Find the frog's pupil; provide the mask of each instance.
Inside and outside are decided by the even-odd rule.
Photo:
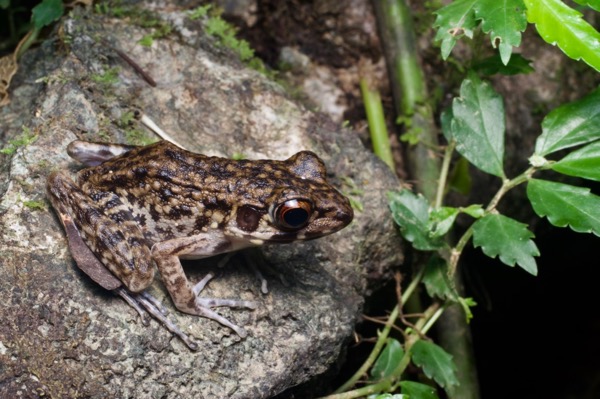
[[[299,227],[305,223],[308,217],[308,213],[305,209],[301,208],[294,208],[288,210],[284,212],[283,216],[285,223],[291,227]]]

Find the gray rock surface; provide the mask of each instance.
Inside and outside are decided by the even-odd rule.
[[[0,139],[6,142],[29,133],[37,138],[11,155],[0,155],[0,352],[0,396],[14,397],[93,398],[118,397],[141,398],[268,398],[327,371],[335,364],[351,335],[369,285],[402,261],[402,250],[387,207],[386,191],[399,187],[396,179],[359,141],[353,132],[331,123],[325,116],[308,111],[291,99],[280,86],[240,63],[230,52],[202,33],[202,20],[191,21],[185,12],[171,8],[152,10],[174,27],[169,36],[155,40],[150,48],[137,43],[150,30],[135,24],[133,18],[117,18],[78,9],[61,22],[56,35],[25,55],[12,85],[11,104],[0,110]],[[213,321],[176,312],[158,276],[149,291],[164,302],[172,318],[198,341],[201,350],[193,352],[156,322],[143,327],[137,314],[118,297],[96,285],[72,263],[64,233],[45,196],[45,179],[51,170],[80,167],[66,155],[65,146],[74,139],[126,142],[146,131],[128,116],[135,110],[148,115],[188,149],[212,155],[242,154],[247,158],[283,159],[302,149],[312,150],[323,158],[336,185],[364,207],[349,227],[334,235],[316,241],[261,248],[263,259],[290,282],[286,287],[276,277],[269,280],[270,291],[266,296],[241,257],[235,257],[223,268],[217,268],[212,260],[185,262],[186,273],[196,282],[210,269],[218,274],[206,290],[206,296],[258,300],[259,308],[253,311],[222,309],[218,311],[246,329],[250,334],[245,340]],[[121,49],[155,79],[157,86],[152,87],[113,50]]]

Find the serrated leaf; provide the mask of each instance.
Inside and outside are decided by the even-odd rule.
[[[377,359],[370,372],[372,379],[377,380],[387,377],[396,369],[404,355],[404,351],[400,342],[393,338],[389,338],[384,349]]]
[[[44,0],[32,9],[32,21],[36,29],[40,29],[46,26],[59,19],[63,15],[64,9],[62,2],[62,0]]]
[[[448,270],[446,261],[437,255],[432,255],[426,264],[422,280],[430,297],[434,297],[436,296],[442,299],[450,299],[454,301],[458,301],[458,295],[448,277],[447,269]]]
[[[494,258],[498,256],[503,263],[510,266],[517,264],[525,270],[533,275],[537,275],[537,265],[534,256],[540,256],[538,248],[532,240],[534,234],[528,230],[526,225],[503,215],[497,214],[489,214],[473,223],[473,243],[474,247],[481,247],[484,253],[488,256]]]
[[[551,111],[544,119],[542,123],[542,133],[536,141],[535,150],[535,154],[545,156],[556,151],[567,148],[588,143],[600,139],[600,88],[598,88],[581,99],[570,103],[565,104]]]
[[[577,232],[586,233],[593,232],[595,235],[600,236],[600,197],[591,193],[589,189],[565,184],[536,179],[533,179],[528,182],[527,189],[527,195],[532,205],[535,212],[541,217],[547,217],[551,224],[560,227],[568,226],[573,230]]]
[[[452,136],[456,142],[456,150],[478,168],[495,176],[504,177],[503,165],[505,124],[502,97],[493,89],[489,83],[481,81],[473,72],[461,83],[460,97],[453,99],[453,118],[451,124]]]
[[[402,389],[401,392],[404,394],[408,395],[409,398],[414,399],[438,399],[436,389],[428,385],[411,381],[401,381],[399,384]]]
[[[521,40],[521,34],[525,29],[527,25],[527,21],[525,13],[525,5],[522,0],[480,0],[474,4],[475,15],[477,20],[481,20],[481,24],[483,32],[490,35],[491,41],[494,48],[498,47],[502,62],[506,65],[510,60],[512,51],[512,47],[519,47]]]
[[[432,237],[428,228],[429,222],[429,205],[426,199],[421,195],[415,195],[409,190],[389,193],[390,207],[394,221],[400,226],[400,230],[404,238],[413,244],[414,249],[427,251],[442,248],[445,244],[440,238]]]
[[[581,13],[571,8],[559,0],[525,0],[527,11],[527,18],[529,22],[535,24],[537,31],[544,40],[552,45],[556,45],[570,58],[583,61],[600,72],[600,33],[584,20]]]
[[[473,30],[478,24],[475,18],[474,7],[478,0],[456,0],[434,12],[437,16],[433,25],[434,29],[437,28],[437,32],[434,41],[441,41],[441,51],[443,59],[447,59],[458,39],[464,35],[470,38],[473,38]]]
[[[454,385],[458,385],[458,381],[456,377],[456,366],[452,360],[452,356],[446,352],[439,346],[431,342],[420,340],[413,345],[411,350],[413,363],[422,368],[424,372],[429,378],[433,378],[441,387],[446,388]]]
[[[597,141],[569,154],[565,157],[552,165],[552,169],[558,172],[566,175],[575,176],[596,181],[600,181],[600,141]]]
[[[440,208],[431,210],[429,215],[429,219],[428,228],[432,237],[441,237],[445,235],[452,226],[459,212],[458,208],[448,207],[440,207]]]
[[[600,0],[573,0],[577,3],[581,5],[587,6],[596,11],[600,11]]]
[[[524,74],[528,74],[534,71],[534,69],[531,65],[532,61],[525,58],[519,54],[513,54],[510,58],[509,62],[505,65],[501,59],[499,54],[494,55],[484,59],[474,65],[473,68],[482,75],[490,76],[496,74],[509,75]]]

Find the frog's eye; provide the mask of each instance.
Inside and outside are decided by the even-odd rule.
[[[312,211],[312,205],[310,201],[302,199],[291,199],[293,200],[288,200],[276,207],[274,214],[274,221],[280,228],[291,230],[296,230],[306,226],[310,218]]]

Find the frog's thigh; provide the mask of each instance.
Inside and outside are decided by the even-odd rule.
[[[155,243],[152,248],[152,257],[156,263],[163,281],[171,296],[177,308],[182,311],[192,314],[198,314],[196,303],[196,296],[193,292],[192,285],[187,278],[180,261],[180,257],[187,255],[193,254],[197,257],[210,256],[219,252],[217,248],[223,245],[224,242],[228,243],[225,238],[216,240],[214,234],[200,234],[195,236],[179,238],[162,242]]]
[[[131,291],[138,292],[147,287],[152,281],[154,271],[152,267],[150,251],[146,245],[143,235],[132,219],[130,214],[122,210],[118,213],[121,220],[119,224],[104,213],[102,203],[94,201],[83,192],[71,179],[65,172],[55,172],[49,176],[47,186],[48,195],[65,228],[74,259],[83,271],[105,288],[110,289],[116,288],[116,282],[107,277],[107,273],[100,271],[102,265],[107,268]],[[115,198],[111,198],[112,211],[118,209],[118,202]],[[86,253],[83,244],[89,249]]]

